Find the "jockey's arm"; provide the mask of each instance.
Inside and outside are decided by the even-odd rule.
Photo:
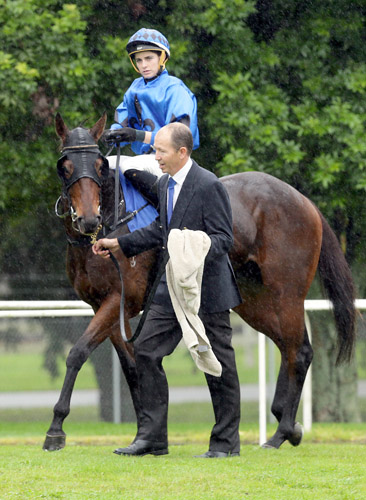
[[[130,168],[131,169],[125,170],[124,175],[141,194],[156,208],[158,205],[157,189],[158,181],[159,177],[147,171]]]

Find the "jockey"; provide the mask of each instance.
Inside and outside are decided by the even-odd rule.
[[[115,123],[104,133],[104,140],[109,144],[120,143],[121,147],[131,142],[131,148],[137,156],[121,156],[121,162],[120,166],[123,173],[140,189],[139,182],[144,184],[144,176],[139,175],[136,171],[146,171],[160,177],[161,172],[156,161],[153,148],[155,136],[159,129],[171,122],[177,121],[186,124],[191,130],[194,141],[194,149],[199,147],[199,133],[197,123],[197,102],[195,96],[185,84],[177,77],[170,76],[165,66],[170,56],[170,47],[167,39],[158,30],[143,28],[135,33],[129,40],[126,48],[133,67],[141,76],[135,80],[125,93],[123,100],[118,106],[115,113]],[[115,157],[108,158],[111,167],[115,166]],[[132,172],[126,172],[134,169],[134,174],[132,180]]]

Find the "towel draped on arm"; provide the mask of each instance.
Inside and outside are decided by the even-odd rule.
[[[182,330],[183,339],[194,361],[199,369],[209,374],[217,377],[221,376],[222,367],[213,352],[202,322],[198,315],[201,298],[201,285],[205,259],[211,245],[210,237],[204,231],[199,231],[172,229],[169,234],[167,246],[170,258],[166,266],[167,285],[175,313]]]

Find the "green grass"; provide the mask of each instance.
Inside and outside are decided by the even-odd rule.
[[[170,404],[169,409],[169,421],[175,423],[189,423],[190,421],[208,423],[212,423],[214,418],[211,402],[205,403],[196,403]],[[41,421],[51,421],[52,415],[52,408],[33,408],[31,409],[0,409],[0,433],[1,427],[4,423],[29,423]],[[100,422],[99,412],[97,407],[73,407],[71,404],[71,411],[65,422]],[[241,404],[242,418],[242,423],[257,423],[259,414],[258,411],[258,403],[254,402],[249,402]]]
[[[194,403],[170,404],[169,409],[169,422],[176,424],[181,424],[193,422],[212,423],[214,418],[211,402],[205,403]],[[42,421],[48,422],[47,427],[52,419],[52,408],[35,408],[31,409],[0,409],[0,434],[2,426],[6,423],[16,423],[25,424]],[[70,422],[75,423],[94,422],[103,423],[100,419],[98,407],[75,407],[71,406],[71,411],[66,420],[66,425]],[[259,420],[259,411],[257,402],[246,402],[241,404],[241,420],[242,424],[252,424],[257,425]],[[361,422],[366,422],[366,399],[360,399],[359,402]],[[302,421],[302,404],[300,404],[297,420]]]
[[[66,368],[65,361],[58,360],[59,376],[52,378],[43,365],[44,357],[40,347],[37,351],[34,347],[31,352],[26,352],[22,349],[17,352],[0,351],[0,392],[6,392],[36,390],[61,390]],[[206,385],[204,374],[195,367],[190,355],[185,347],[179,347],[172,355],[165,358],[164,363],[171,387]],[[254,346],[253,364],[243,363],[244,351],[240,343],[236,348],[236,356],[239,376],[241,383],[256,383],[258,379],[257,350]],[[76,380],[75,389],[90,389],[97,388],[97,384],[93,365],[89,359],[83,366]]]
[[[36,390],[61,390],[66,368],[65,362],[58,362],[60,372],[59,376],[52,378],[49,373],[43,366],[43,354],[40,352],[8,352],[0,354],[0,392],[6,392]],[[97,387],[93,366],[89,360],[82,368],[77,379],[75,389],[89,389]]]
[[[60,452],[46,453],[41,450],[44,436],[44,425],[40,421],[25,425],[9,423],[0,426],[0,500],[22,499],[107,500],[232,500],[250,499],[263,500],[363,500],[366,495],[365,468],[366,458],[366,424],[316,424],[312,432],[305,435],[303,443],[295,449],[286,443],[278,450],[263,450],[257,445],[258,435],[257,425],[241,425],[241,454],[240,458],[209,460],[196,459],[194,455],[206,451],[211,424],[171,424],[169,428],[170,446],[169,455],[161,457],[148,456],[137,458],[119,457],[112,453],[114,447],[128,444],[135,434],[134,424],[117,425],[104,423],[67,423],[67,447]]]
[[[61,390],[66,368],[65,364],[66,354],[64,359],[58,359],[59,376],[52,378],[43,365],[44,357],[41,344],[24,345],[20,344],[16,352],[5,351],[0,342],[0,392],[7,392],[33,390]],[[204,374],[196,368],[186,348],[181,344],[171,356],[164,358],[164,366],[171,387],[192,386],[206,385]],[[242,384],[258,383],[258,352],[255,335],[248,335],[245,347],[242,335],[234,335],[234,343],[239,379]],[[92,363],[89,359],[83,366],[77,378],[75,386],[76,389],[93,389],[98,387]],[[362,342],[357,350],[358,368],[358,375],[360,379],[366,379],[366,364],[364,358],[365,350]],[[275,348],[276,372],[279,366],[279,353]],[[269,358],[266,369],[269,370]],[[269,372],[266,379],[270,379]],[[250,344],[248,345],[248,338],[250,338]]]

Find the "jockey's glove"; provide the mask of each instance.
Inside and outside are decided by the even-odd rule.
[[[129,142],[128,143],[137,141],[139,142],[143,142],[145,135],[145,131],[141,130],[137,130],[133,128],[127,127],[116,129],[110,129],[105,131],[102,138],[108,145],[112,145],[125,142]]]

